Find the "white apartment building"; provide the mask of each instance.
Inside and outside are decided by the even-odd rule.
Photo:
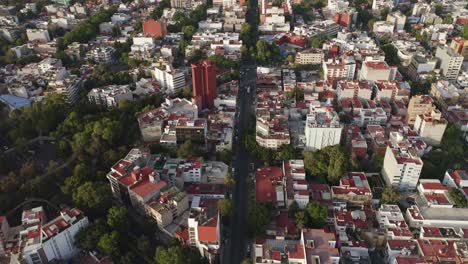
[[[345,58],[340,58],[336,60],[332,59],[322,62],[324,75],[325,80],[336,79],[342,79],[353,80],[355,75],[356,67],[356,63],[353,57],[343,57]]]
[[[19,248],[19,252],[15,253],[11,253],[10,263],[17,263],[38,264],[63,261],[67,261],[74,257],[80,250],[75,245],[75,237],[78,232],[89,224],[88,218],[77,208],[69,209],[62,209],[59,216],[49,222],[46,222],[45,210],[41,207],[37,207],[22,212],[22,225],[9,230],[19,233],[10,235],[13,239],[12,244],[16,244]]]
[[[387,113],[385,112],[383,108],[379,107],[375,108],[369,109],[362,109],[362,107],[359,111],[359,124],[361,127],[365,127],[368,125],[385,125],[388,119]]]
[[[435,109],[429,114],[421,114],[416,116],[416,120],[414,126],[414,128],[426,143],[430,145],[439,145],[441,142],[444,133],[447,126],[447,121],[441,116],[441,112]]]
[[[115,49],[113,47],[107,46],[105,47],[98,47],[91,50],[87,53],[86,58],[92,60],[96,63],[100,64],[101,63],[109,64],[113,62],[114,60]]]
[[[394,6],[394,0],[373,0],[372,6],[372,10],[374,13],[378,13],[382,10],[386,8],[387,8],[390,10],[392,10]]]
[[[370,100],[372,95],[372,89],[373,91],[371,84],[367,81],[359,81],[355,80],[351,81],[343,80],[337,83],[337,90],[336,88],[337,95],[339,100],[347,98],[358,98],[366,100]]]
[[[376,21],[373,26],[372,31],[376,33],[391,33],[394,31],[395,25],[395,24],[389,21]]]
[[[152,73],[153,73],[153,78],[157,80],[161,87],[165,89],[167,93],[173,94],[179,92],[185,87],[186,83],[185,76],[183,72],[173,68],[171,64],[165,64],[155,68]]]
[[[216,203],[210,202],[210,200],[202,198],[199,196],[193,196],[190,211],[190,215],[188,219],[189,239],[189,245],[199,250],[200,254],[208,259],[211,264],[218,254],[218,252],[220,245],[220,224],[218,211],[216,208]]]
[[[404,28],[406,21],[406,16],[399,11],[395,12],[394,12],[387,15],[387,21],[393,23],[394,25],[394,30],[397,31],[404,30]]]
[[[328,0],[327,9],[333,14],[342,10],[348,8],[349,4],[350,3],[346,0]]]
[[[26,30],[26,34],[27,36],[29,41],[35,41],[46,42],[50,42],[51,40],[48,30],[44,29],[28,29]]]
[[[446,79],[452,81],[456,80],[462,66],[464,60],[463,56],[455,52],[452,48],[445,46],[439,46],[437,48],[435,56],[439,59],[441,72]]]
[[[274,149],[278,149],[281,145],[286,144],[290,144],[290,136],[288,124],[287,120],[285,116],[279,116],[281,117],[265,118],[257,118],[256,125],[256,140],[259,145],[263,147]]]
[[[336,112],[332,110],[331,106],[329,105],[322,107],[319,102],[312,102],[310,106],[309,114],[307,116],[305,131],[305,136],[306,140],[305,145],[307,149],[312,150],[319,150],[325,147],[339,144],[340,142],[343,126],[340,122],[339,116]]]
[[[134,37],[133,39],[133,43],[131,47],[131,55],[135,57],[143,59],[152,57],[156,47],[154,39],[151,37],[144,37],[140,36],[138,37]]]
[[[119,102],[127,100],[133,100],[133,95],[128,85],[110,85],[105,87],[93,88],[88,94],[88,100],[100,106],[107,108],[117,106]]]
[[[379,81],[385,81],[394,80],[396,75],[397,69],[396,67],[389,67],[387,63],[384,61],[367,61],[363,63],[360,73],[360,80]]]
[[[382,174],[387,184],[392,186],[400,190],[415,190],[420,176],[423,165],[423,162],[417,154],[415,149],[411,148],[406,149],[402,148],[392,148],[389,146],[387,146],[382,170]]]
[[[400,228],[401,224],[405,222],[404,216],[397,204],[382,204],[379,209],[376,213],[376,219],[380,226],[380,228],[386,229],[393,228]]]
[[[295,63],[304,65],[311,64],[315,65],[319,64],[323,64],[322,63],[324,59],[324,54],[323,50],[319,49],[307,49],[309,50],[305,50],[298,52],[297,53],[295,59]]]

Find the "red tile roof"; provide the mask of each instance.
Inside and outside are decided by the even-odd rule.
[[[257,201],[264,202],[276,202],[277,200],[275,185],[282,185],[282,181],[283,175],[282,169],[279,167],[264,167],[257,170],[256,175],[256,197]]]
[[[199,225],[198,228],[198,239],[199,241],[212,242],[218,242],[217,229],[218,216],[215,216],[203,225]]]

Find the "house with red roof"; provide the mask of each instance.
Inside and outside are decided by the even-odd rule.
[[[284,184],[286,196],[287,203],[288,207],[294,200],[298,203],[300,209],[304,209],[309,202],[309,198],[310,194],[308,188],[308,183],[306,179],[306,175],[303,160],[288,160],[283,162],[283,175],[285,176],[285,180]]]
[[[390,263],[394,262],[396,258],[401,256],[406,257],[419,257],[418,246],[418,244],[416,240],[408,239],[410,240],[388,240],[385,252],[387,259]]]
[[[283,171],[281,167],[263,167],[256,170],[255,179],[256,199],[258,202],[271,203],[277,207],[285,207],[285,194],[283,186]]]
[[[189,245],[197,248],[202,256],[207,258],[210,263],[217,263],[219,256],[219,250],[221,238],[220,231],[220,221],[217,206],[217,199],[205,199],[195,195],[192,200],[188,221],[189,235]]]
[[[454,207],[453,203],[450,198],[448,194],[449,188],[441,183],[438,179],[420,179],[417,189],[422,199],[426,206],[430,207],[441,208],[450,208]]]
[[[372,197],[372,192],[368,183],[366,175],[364,172],[348,172],[346,176],[340,179],[340,186],[331,186],[331,193],[334,200],[343,201],[355,204],[370,204]]]

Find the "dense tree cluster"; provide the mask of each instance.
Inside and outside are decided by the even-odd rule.
[[[468,153],[468,147],[463,140],[463,132],[455,125],[449,124],[446,129],[440,146],[422,157],[424,164],[422,169],[421,176],[422,178],[441,179],[448,168],[458,168],[466,157],[466,153]]]
[[[267,226],[270,221],[272,206],[271,204],[261,203],[257,202],[250,206],[247,217],[248,230],[250,235],[254,237],[258,234],[264,234]]]
[[[394,189],[390,187],[386,187],[383,192],[380,200],[381,204],[398,204],[400,200],[400,193],[398,192]]]
[[[462,208],[467,208],[468,206],[468,201],[465,196],[459,189],[455,188],[451,188],[448,193],[450,198],[453,202],[455,206],[455,207]]]
[[[99,24],[109,21],[112,15],[117,11],[117,7],[112,7],[108,9],[102,9],[93,15],[87,20],[81,23],[77,26],[71,31],[66,33],[63,38],[58,38],[58,46],[63,49],[66,46],[74,42],[85,43],[92,39],[96,37],[99,29]]]
[[[275,62],[279,62],[281,58],[280,54],[280,50],[278,46],[274,43],[270,44],[267,41],[263,40],[258,40],[256,44],[256,56],[257,62],[261,65],[266,65],[266,64],[270,65]]]
[[[349,158],[346,151],[343,147],[338,145],[334,146],[329,146],[317,151],[313,152],[304,152],[304,163],[307,173],[313,177],[326,178],[329,183],[336,183],[345,173],[349,165]]]
[[[249,152],[253,157],[266,163],[270,163],[274,160],[287,160],[292,159],[301,158],[301,154],[298,149],[294,149],[291,144],[284,144],[280,146],[278,150],[274,150],[260,146],[256,141],[256,137],[255,133],[256,133],[254,129],[248,129],[243,132],[242,139],[243,144]]]

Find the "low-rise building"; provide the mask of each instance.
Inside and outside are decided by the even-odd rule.
[[[368,183],[367,178],[364,172],[348,172],[346,176],[341,179],[339,186],[332,186],[331,189],[332,199],[339,201],[344,201],[353,204],[370,204],[372,199],[372,192]]]
[[[360,73],[360,79],[362,80],[377,81],[387,81],[394,80],[396,75],[397,69],[396,67],[389,67],[387,63],[383,61],[367,61],[363,63]]]

